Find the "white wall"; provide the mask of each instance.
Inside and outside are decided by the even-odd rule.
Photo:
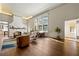
[[[60,27],[62,31],[60,35],[61,35],[61,38],[64,38],[64,29],[65,23],[64,25],[65,20],[69,20],[76,19],[79,17],[79,4],[75,3],[77,4],[73,4],[69,3],[71,4],[65,4],[61,6],[56,8],[56,9],[51,10],[45,13],[48,13],[49,18],[48,25],[48,36],[52,37],[56,37],[56,35],[57,35],[55,31],[54,31],[57,26],[59,26]],[[41,16],[40,14],[39,16]],[[38,16],[37,15],[37,17],[38,17]],[[36,17],[35,16],[35,18],[36,18]]]
[[[29,19],[28,22],[28,32],[31,32],[29,31],[34,30],[34,19]]]
[[[0,21],[3,21],[11,23],[13,20],[13,16],[11,16],[3,14],[0,13]]]
[[[56,33],[54,31],[55,27],[58,26],[62,29],[61,36],[63,39],[64,37],[64,24],[65,20],[71,20],[79,17],[79,4],[64,4],[66,5],[62,5],[62,6],[50,11],[49,12],[49,36],[55,37],[56,35]]]
[[[77,19],[76,24],[76,28],[78,39],[79,37],[79,19]]]

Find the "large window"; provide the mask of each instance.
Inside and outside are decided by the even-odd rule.
[[[48,16],[45,16],[42,18],[43,22],[43,31],[48,31]]]
[[[38,18],[37,18],[35,23],[36,27],[37,30],[38,28],[38,31],[43,31],[47,32],[48,30],[48,16],[43,16]]]

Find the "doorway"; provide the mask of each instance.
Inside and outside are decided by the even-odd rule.
[[[65,38],[67,38],[76,39],[77,37],[77,22],[76,21],[78,20],[67,20],[69,21],[65,21]]]

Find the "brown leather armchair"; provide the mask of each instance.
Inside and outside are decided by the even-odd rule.
[[[24,47],[29,46],[29,39],[30,41],[29,35],[27,36],[21,36],[17,37],[17,47],[21,48]]]

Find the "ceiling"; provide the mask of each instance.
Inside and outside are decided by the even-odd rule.
[[[50,9],[52,9],[62,4],[63,3],[4,3],[7,5],[11,8],[14,14],[20,16],[26,16],[27,17],[32,16],[36,16],[38,14]]]

